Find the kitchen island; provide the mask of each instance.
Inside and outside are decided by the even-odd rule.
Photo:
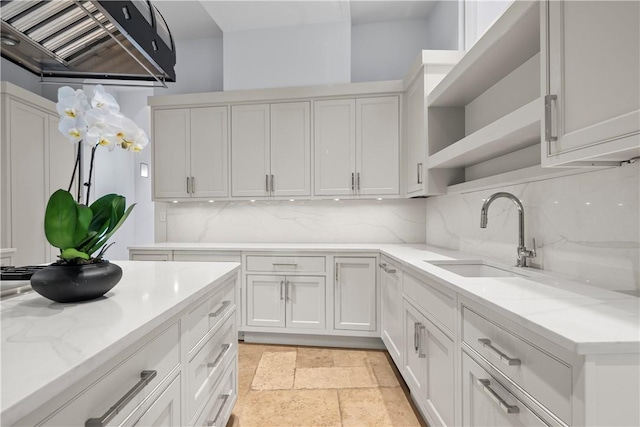
[[[214,415],[218,424],[228,417],[235,400],[237,365],[237,335],[235,321],[235,290],[239,267],[238,263],[173,263],[117,261],[123,271],[123,279],[101,299],[80,303],[60,305],[33,292],[2,301],[0,308],[2,323],[2,372],[1,425],[83,425],[91,419],[106,423],[146,424],[153,421],[152,416],[170,413],[172,425],[206,424]],[[213,359],[204,372],[197,372],[190,362],[203,357]],[[130,391],[135,391],[129,400],[120,399]],[[220,389],[225,399],[213,398]]]

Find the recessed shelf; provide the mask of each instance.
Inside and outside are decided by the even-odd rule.
[[[539,1],[515,1],[505,12],[465,55],[453,69],[427,97],[429,106],[462,106],[466,105],[531,57],[540,50],[540,32]]]
[[[542,98],[538,98],[462,139],[430,156],[428,160],[429,169],[444,168],[453,168],[470,166],[535,144],[539,144],[541,135],[540,126],[543,109]]]

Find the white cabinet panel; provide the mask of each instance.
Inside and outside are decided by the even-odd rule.
[[[356,105],[356,121],[357,125],[356,140],[356,185],[358,193],[364,195],[399,194],[399,104],[398,97],[357,98]]]
[[[231,110],[231,124],[232,192],[232,196],[269,196],[269,145],[270,131],[269,104],[258,105],[249,105],[233,106]]]
[[[339,257],[335,259],[336,276],[335,281],[335,296],[334,311],[335,329],[375,331],[377,327],[376,323],[377,295],[375,258]]]
[[[247,294],[247,325],[255,326],[285,327],[285,276],[268,276],[248,275],[246,280]]]
[[[286,281],[287,288],[286,293],[287,304],[286,309],[286,327],[312,329],[324,329],[326,324],[325,319],[325,277],[311,277],[287,276]]]
[[[205,108],[193,108],[190,112],[191,135],[190,142],[190,176],[193,177],[191,192],[193,197],[226,197],[228,193],[228,171],[227,167],[228,147],[227,112],[227,107],[209,107]]]
[[[189,109],[173,109],[169,110],[154,110],[153,136],[154,164],[153,174],[154,194],[155,198],[185,198],[189,197],[187,180],[189,176],[189,143],[191,136],[191,122]]]
[[[403,313],[402,300],[402,271],[391,264],[382,262],[380,266],[381,302],[381,327],[382,339],[386,346],[388,351],[398,367],[402,370],[403,358],[403,322],[402,317]]]
[[[427,139],[426,141],[426,123],[425,78],[424,73],[421,73],[414,83],[410,86],[406,93],[406,134],[407,150],[406,171],[407,195],[422,195],[424,186],[423,181],[423,177]]]
[[[640,154],[640,64],[640,3],[636,1],[547,1],[542,8],[543,46],[547,51],[542,57],[547,72],[543,87],[543,93],[558,97],[555,101],[549,100],[549,121],[543,131],[548,129],[547,144],[543,144],[543,166],[551,166],[579,160],[625,160]],[[557,137],[555,141],[549,140],[548,136]]]
[[[404,361],[403,366],[404,378],[412,393],[420,403],[423,403],[425,386],[425,365],[423,361],[424,356],[420,351],[420,328],[423,327],[422,320],[422,315],[410,304],[404,301],[403,308],[404,336]]]
[[[309,196],[311,192],[310,184],[311,168],[310,151],[311,147],[310,138],[310,102],[291,103],[271,104],[270,167],[273,178],[271,188],[273,196]]]
[[[315,195],[351,195],[355,186],[355,128],[356,124],[355,113],[355,100],[349,99],[345,100],[327,100],[314,102],[315,183]]]
[[[436,425],[449,426],[454,426],[454,404],[455,400],[454,387],[454,342],[430,322],[424,318],[423,320],[426,327],[422,338],[426,349],[426,404],[436,420]]]
[[[180,401],[180,376],[177,376],[167,388],[148,409],[134,425],[142,427],[179,427],[181,424]]]

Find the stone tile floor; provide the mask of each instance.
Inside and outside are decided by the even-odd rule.
[[[269,426],[390,426],[425,426],[410,400],[408,391],[386,351],[337,349],[250,344],[240,342],[239,347],[239,370],[238,399],[228,426],[238,427]]]

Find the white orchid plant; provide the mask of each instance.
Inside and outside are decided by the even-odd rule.
[[[110,245],[106,245],[107,241],[125,221],[135,204],[125,210],[126,201],[124,197],[116,194],[105,195],[88,206],[96,148],[102,146],[112,151],[115,147],[139,153],[149,142],[146,133],[132,121],[120,113],[120,108],[114,97],[99,84],[90,103],[83,90],[75,90],[67,86],[58,89],[57,111],[60,115],[59,131],[72,143],[78,145],[76,161],[69,186],[67,191],[61,189],[52,194],[49,200],[45,214],[45,233],[48,240],[53,246],[60,249],[60,263],[71,264],[81,264],[101,261],[103,254]],[[82,144],[91,147],[91,156],[88,180],[85,184],[87,205],[79,204],[82,188],[78,187],[77,202],[70,193],[79,166]],[[98,251],[97,256],[91,256]]]

